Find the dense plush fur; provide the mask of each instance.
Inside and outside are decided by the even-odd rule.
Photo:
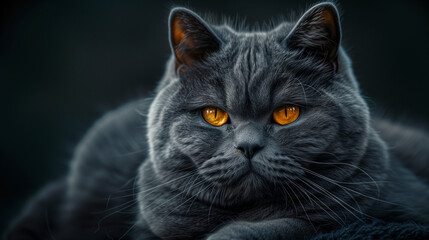
[[[286,22],[267,32],[237,32],[226,25],[210,26],[194,13],[184,8],[173,9],[170,18],[170,37],[173,54],[167,64],[166,73],[155,92],[155,98],[134,102],[108,114],[97,122],[77,147],[68,177],[40,194],[14,223],[8,234],[8,239],[45,238],[51,236],[57,239],[103,239],[108,238],[159,239],[301,239],[355,222],[376,219],[391,221],[414,221],[429,225],[429,188],[421,178],[427,171],[428,152],[425,148],[429,143],[427,135],[384,121],[372,119],[367,105],[362,98],[348,58],[341,46],[341,30],[337,10],[332,3],[321,3],[310,9],[295,23]],[[300,116],[294,123],[282,126],[272,121],[272,111],[285,104],[294,104],[301,107]],[[201,115],[201,109],[208,106],[216,106],[228,112],[230,121],[218,128],[206,122]],[[243,145],[247,152],[238,151]],[[419,143],[412,142],[417,136]],[[398,148],[387,148],[397,144]]]

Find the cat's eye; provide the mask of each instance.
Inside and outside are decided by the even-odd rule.
[[[202,115],[205,120],[206,121],[212,125],[215,126],[221,126],[225,124],[228,120],[228,113],[221,109],[217,107],[206,107],[202,109]]]
[[[276,109],[273,113],[273,118],[276,123],[280,125],[284,125],[289,124],[295,121],[298,117],[300,113],[300,109],[298,106],[294,105],[285,105],[281,107]]]

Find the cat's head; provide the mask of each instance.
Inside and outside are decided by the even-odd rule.
[[[173,181],[188,174],[205,183],[208,189],[220,189],[225,200],[245,200],[264,195],[270,187],[296,182],[310,171],[321,174],[325,171],[334,171],[338,174],[347,176],[347,170],[332,167],[326,163],[358,161],[367,143],[369,114],[367,106],[361,97],[347,57],[341,47],[341,31],[339,17],[336,7],[330,3],[321,3],[311,8],[295,23],[284,22],[269,31],[249,32],[238,32],[226,25],[211,26],[190,10],[183,8],[173,8],[169,20],[169,36],[173,56],[150,109],[148,123],[151,160],[158,175],[164,179]],[[187,178],[189,186],[194,182]],[[205,194],[210,196],[210,190]]]

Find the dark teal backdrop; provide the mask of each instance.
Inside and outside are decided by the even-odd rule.
[[[126,1],[34,1],[27,3],[16,1],[1,4],[0,69],[0,232],[19,210],[27,199],[46,183],[63,176],[67,170],[74,146],[93,122],[105,112],[129,100],[150,92],[163,72],[165,62],[169,55],[167,32],[167,18],[171,6],[188,6],[200,13],[212,13],[216,16],[223,15],[239,19],[245,19],[248,25],[260,24],[295,11],[297,16],[313,2],[284,0],[278,1],[234,1],[230,0],[202,1],[144,1],[130,0]],[[429,119],[429,5],[427,1],[408,0],[400,1],[337,1],[342,15],[343,43],[354,63],[354,69],[363,91],[373,110],[395,118],[425,125]]]

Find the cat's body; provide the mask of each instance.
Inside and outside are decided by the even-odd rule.
[[[297,23],[283,23],[270,32],[239,33],[226,26],[209,27],[197,16],[185,9],[174,9],[170,18],[171,42],[174,56],[168,61],[165,75],[155,92],[155,98],[130,103],[108,114],[96,123],[77,147],[67,179],[52,186],[33,201],[9,233],[10,239],[29,236],[44,238],[51,235],[57,239],[102,239],[113,238],[154,239],[158,238],[187,239],[201,238],[220,239],[291,239],[310,238],[314,233],[325,231],[360,220],[376,218],[388,221],[413,221],[429,225],[429,189],[424,178],[427,173],[427,135],[381,120],[370,120],[368,108],[361,96],[347,57],[339,44],[341,37],[338,16],[332,3],[313,6]],[[296,104],[302,111],[296,122],[281,126],[272,121],[271,112],[284,104]],[[201,117],[201,109],[208,106],[216,106],[228,112],[230,121],[221,126],[212,126]],[[410,163],[413,152],[419,152],[420,157],[414,165]],[[405,144],[401,143],[404,134],[408,136]]]

